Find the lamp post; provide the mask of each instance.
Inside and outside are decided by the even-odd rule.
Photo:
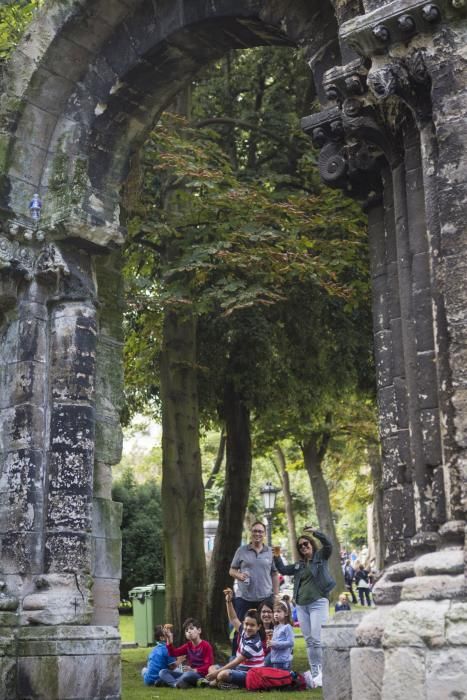
[[[271,482],[268,482],[261,488],[260,492],[262,496],[266,519],[267,519],[267,537],[268,545],[272,547],[272,518],[277,494],[282,489],[275,487]]]

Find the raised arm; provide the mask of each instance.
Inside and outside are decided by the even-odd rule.
[[[297,572],[296,565],[294,564],[285,565],[281,557],[276,555],[273,559],[275,565],[278,571],[283,575],[295,575]]]
[[[313,536],[321,542],[322,546],[322,555],[324,559],[328,559],[331,555],[332,551],[332,544],[329,538],[323,533],[317,530],[311,530]]]
[[[236,614],[233,604],[233,591],[229,588],[224,590],[227,612],[230,624],[232,624],[236,631],[238,631],[240,627],[241,623]]]

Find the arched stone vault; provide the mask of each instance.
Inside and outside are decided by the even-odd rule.
[[[122,235],[119,229],[119,190],[126,173],[130,153],[136,149],[160,112],[201,67],[233,48],[242,48],[266,44],[304,46],[318,76],[339,58],[336,20],[329,2],[254,2],[247,0],[232,2],[158,2],[135,0],[108,2],[59,3],[37,17],[12,60],[5,84],[5,103],[14,136],[7,147],[10,152],[4,204],[25,215],[32,194],[38,189],[46,205],[43,212],[53,211],[56,219],[73,207],[85,225],[76,227],[79,235],[97,241],[96,227],[102,227],[102,244],[112,239],[119,244]]]
[[[120,457],[121,357],[121,279],[117,249],[125,237],[120,218],[120,192],[132,158],[159,113],[202,66],[231,49],[267,44],[303,46],[323,110],[304,119],[303,127],[319,148],[322,180],[363,202],[368,211],[383,479],[387,569],[374,594],[381,607],[362,621],[355,644],[354,623],[348,622],[344,636],[329,631],[325,673],[325,700],[359,697],[405,700],[407,688],[415,683],[419,697],[447,697],[467,682],[465,578],[463,574],[464,492],[463,471],[467,462],[467,284],[465,113],[467,109],[466,16],[463,0],[392,0],[133,0],[50,0],[34,21],[4,72],[0,108],[1,172],[0,191],[0,595],[0,698],[119,698],[119,646],[115,628],[120,566],[119,507],[110,500],[111,467]],[[40,226],[29,219],[28,203],[36,190],[44,202]]]

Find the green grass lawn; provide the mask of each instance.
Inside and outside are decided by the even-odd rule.
[[[150,648],[122,649],[122,700],[169,700],[176,697],[180,699],[182,691],[175,689],[144,686],[140,673],[141,669],[145,664]],[[210,689],[194,689],[185,692],[187,700],[194,694],[201,700],[209,698],[213,700],[221,700],[228,698],[244,697],[246,691],[242,690],[236,691],[225,691]],[[302,672],[308,668],[304,640],[299,638],[295,642],[294,670]],[[120,631],[123,642],[132,642],[134,639],[133,620],[131,616],[123,615],[120,619]],[[267,699],[276,700],[292,697],[298,697],[295,692],[288,692],[268,692]],[[309,690],[307,697],[317,700],[323,698],[321,689]]]

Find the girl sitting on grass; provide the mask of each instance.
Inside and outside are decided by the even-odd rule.
[[[274,605],[274,620],[275,626],[267,641],[267,645],[270,652],[266,661],[265,665],[278,669],[291,670],[292,666],[293,652],[295,637],[291,623],[291,612],[287,602],[281,601]]]

